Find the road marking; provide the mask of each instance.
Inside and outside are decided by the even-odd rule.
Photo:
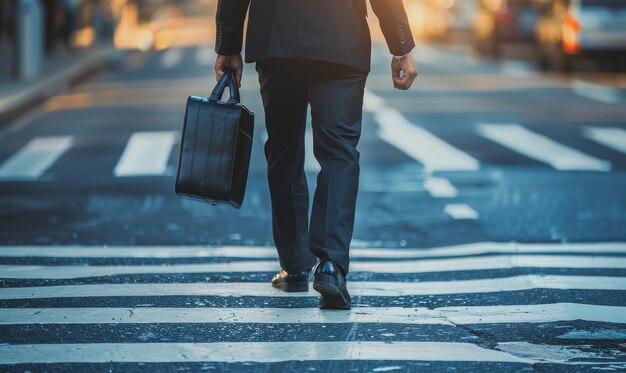
[[[467,219],[474,220],[478,219],[479,215],[477,211],[473,209],[469,206],[465,204],[447,204],[444,208],[444,212],[454,219],[456,220]]]
[[[321,170],[321,166],[315,157],[313,149],[314,149],[314,145],[313,132],[307,128],[305,132],[305,171],[313,173],[317,173]]]
[[[30,141],[18,151],[0,165],[0,180],[36,180],[48,170],[73,144],[73,136],[47,136],[43,137],[36,137]]]
[[[446,179],[438,177],[427,177],[424,181],[424,186],[431,196],[437,198],[453,198],[457,196],[457,189]]]
[[[534,74],[535,70],[526,62],[510,60],[506,60],[500,63],[500,69],[503,75],[507,76],[516,77],[526,77]]]
[[[198,46],[196,50],[195,56],[195,60],[198,65],[203,66],[207,66],[212,65],[216,56],[214,50],[210,45],[205,45],[201,46]]]
[[[495,256],[467,257],[461,258],[372,262],[370,261],[354,262],[351,266],[353,272],[394,273],[419,273],[455,271],[489,270],[525,267],[530,268],[603,268],[626,269],[626,257],[611,256],[531,255],[497,255]],[[277,272],[281,269],[276,261],[237,261],[222,263],[187,264],[171,265],[88,266],[68,266],[62,265],[48,266],[26,265],[0,265],[0,278],[25,279],[71,279],[132,274],[203,273],[244,272]]]
[[[314,173],[318,173],[320,171],[321,167],[314,155],[313,148],[313,136],[312,131],[307,128],[305,134],[305,161],[304,168],[306,172]],[[268,134],[266,128],[261,132],[261,136],[263,144],[268,140]]]
[[[465,171],[478,170],[480,166],[478,161],[467,154],[455,148],[424,129],[413,124],[407,121],[405,117],[397,110],[389,108],[385,108],[374,113],[374,117],[379,124],[379,135],[382,139],[406,154],[423,164],[426,172],[441,171]]]
[[[132,176],[164,175],[166,171],[168,159],[173,145],[176,141],[177,131],[158,131],[154,132],[137,132],[132,134],[120,159],[114,170],[115,177]]]
[[[615,360],[614,352],[610,349],[589,349],[590,345],[556,345],[536,344],[516,341],[518,342],[498,342],[495,347],[497,350],[510,353],[515,356],[522,356],[539,360],[543,362],[560,364],[565,363],[571,363],[576,364],[571,360],[580,361],[584,364],[593,364],[593,362],[599,362],[599,359],[603,359],[605,364],[610,364],[608,367],[599,369],[595,367],[591,369],[617,371],[615,368],[626,368],[626,362]],[[593,359],[585,362],[580,359]]]
[[[292,323],[302,324],[319,323],[381,323],[454,325],[516,323],[538,323],[557,322],[577,320],[626,324],[626,307],[569,303],[493,306],[462,306],[437,308],[403,307],[354,307],[352,312],[331,312],[317,307],[303,308],[248,308],[202,307],[188,308],[158,307],[142,307],[96,308],[92,307],[50,308],[3,308],[0,317],[0,325],[51,324],[128,324],[161,323],[263,323],[271,324]]]
[[[618,127],[585,127],[583,130],[583,135],[584,137],[597,142],[605,146],[622,153],[626,153],[626,130]]]
[[[572,83],[572,89],[574,93],[580,96],[596,101],[609,104],[617,104],[621,102],[621,98],[619,90],[614,88],[592,83],[584,81],[575,78]]]
[[[0,257],[46,257],[69,258],[220,258],[224,257],[241,258],[277,258],[277,250],[273,247],[251,246],[224,246],[214,247],[192,246],[73,246],[0,246]],[[350,254],[351,258],[419,258],[495,254],[556,253],[582,253],[599,255],[604,254],[626,254],[626,242],[586,243],[572,243],[566,244],[556,243],[538,244],[498,242],[480,242],[476,243],[429,248],[368,248],[350,247]]]
[[[171,69],[176,67],[182,60],[184,55],[184,51],[180,48],[169,48],[162,54],[161,59],[161,66],[165,69]]]
[[[351,296],[391,297],[431,295],[467,294],[521,291],[534,289],[577,290],[626,290],[626,277],[535,275],[522,275],[509,277],[453,281],[395,282],[347,281]],[[203,283],[201,283],[97,284],[0,288],[0,300],[19,299],[67,298],[88,297],[202,296],[239,297],[275,297],[318,298],[318,293],[285,292],[270,286],[264,282]]]
[[[6,345],[0,345],[0,364],[82,363],[145,362],[263,362],[333,360],[401,360],[424,361],[470,361],[524,363],[536,363],[533,360],[514,356],[508,353],[484,348],[471,343],[449,342],[413,342],[343,341],[301,341],[275,342],[227,342],[205,343],[105,343]]]
[[[480,135],[524,155],[542,162],[546,163],[559,170],[611,171],[611,163],[607,161],[590,156],[581,152],[558,143],[542,135],[531,131],[521,126],[514,124],[500,124],[496,125],[488,124],[482,124],[477,128]]]

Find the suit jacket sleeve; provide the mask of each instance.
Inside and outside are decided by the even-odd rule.
[[[217,54],[224,55],[230,55],[240,53],[242,49],[243,30],[243,26],[250,0],[218,0],[216,16],[216,37],[215,50]]]
[[[403,0],[370,0],[372,8],[379,20],[380,26],[390,51],[393,55],[398,56],[404,55],[410,52],[415,46],[406,11],[404,7]]]

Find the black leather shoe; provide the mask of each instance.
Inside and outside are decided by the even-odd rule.
[[[318,262],[314,268],[314,276],[313,289],[317,291],[321,294],[319,308],[326,309],[351,309],[351,298],[346,285],[345,276],[338,265],[330,259],[326,258]]]
[[[301,272],[293,273],[288,273],[282,268],[278,275],[277,273],[271,281],[273,287],[279,288],[284,291],[288,292],[309,291],[309,278],[311,270],[306,270]]]

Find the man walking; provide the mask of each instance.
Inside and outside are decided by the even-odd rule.
[[[240,86],[243,64],[241,55],[244,20],[249,9],[245,56],[245,62],[256,62],[268,136],[264,149],[268,167],[268,181],[271,198],[273,234],[282,270],[272,279],[272,285],[285,291],[307,291],[310,272],[313,266],[314,275],[313,288],[320,293],[320,308],[351,309],[351,299],[345,282],[349,268],[349,247],[352,237],[359,176],[359,152],[355,149],[360,137],[364,88],[370,68],[371,42],[367,19],[367,0],[218,0],[215,75],[218,80],[226,69],[232,69]],[[390,51],[393,85],[399,89],[408,89],[417,75],[415,63],[410,53],[415,46],[402,0],[369,0],[377,16]],[[307,107],[310,103],[311,108],[314,154],[321,167],[313,200],[310,224],[308,215],[309,197],[304,167],[304,141]]]

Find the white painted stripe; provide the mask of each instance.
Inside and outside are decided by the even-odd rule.
[[[375,323],[434,324],[453,325],[438,315],[437,311],[424,308],[384,307],[360,307],[350,312],[330,312],[316,307],[306,308],[249,308],[203,307],[199,308],[147,307],[125,308],[3,308],[0,314],[0,325],[49,324],[110,324],[133,323],[141,324],[148,323],[260,323],[276,324],[287,323],[307,324],[312,323]]]
[[[170,48],[163,52],[161,59],[161,66],[165,69],[171,69],[176,67],[182,61],[184,54],[183,50],[177,47],[175,48]]]
[[[626,290],[626,277],[535,275],[522,275],[510,277],[454,281],[394,282],[347,281],[351,296],[365,296],[388,297],[455,294],[469,294],[518,291],[534,289],[549,289],[566,290],[570,289],[587,290]],[[201,283],[97,284],[0,288],[0,300],[56,298],[91,297],[184,296],[200,296],[241,297],[245,296],[260,297],[318,297],[318,293],[285,292],[270,286],[265,282]]]
[[[366,88],[364,91],[364,99],[363,108],[365,111],[374,112],[384,109],[387,106],[384,100],[380,96],[376,95],[370,90]]]
[[[626,153],[626,130],[618,127],[585,127],[583,130],[583,137],[590,139],[619,152]]]
[[[203,66],[207,66],[212,65],[216,56],[213,48],[209,45],[205,45],[197,47],[195,55],[195,60],[198,65]]]
[[[526,156],[548,164],[559,170],[611,171],[611,163],[607,161],[590,156],[579,151],[568,147],[554,141],[540,134],[531,131],[521,126],[514,124],[502,124],[496,125],[482,124],[477,128],[480,135]]]
[[[320,171],[321,167],[314,155],[313,148],[313,135],[311,130],[307,127],[305,134],[305,161],[304,168],[306,172],[314,173],[318,173]],[[261,135],[262,142],[265,143],[268,138],[268,134],[266,129],[263,129]]]
[[[0,246],[0,257],[52,257],[75,258],[217,258],[225,257],[244,258],[277,258],[277,250],[272,247],[244,246],[223,246],[217,247],[183,246],[77,246]],[[621,254],[626,254],[626,242],[545,244],[481,242],[477,243],[429,248],[350,248],[350,258],[419,258],[490,254],[551,253]]]
[[[515,77],[525,77],[533,75],[535,71],[528,63],[520,61],[509,60],[505,60],[500,64],[500,68],[503,75]]]
[[[617,104],[621,102],[621,96],[619,90],[614,88],[592,83],[584,81],[575,78],[572,83],[572,89],[574,93],[580,96],[596,101],[609,104]]]
[[[424,129],[411,123],[397,110],[390,108],[384,108],[374,112],[374,116],[379,125],[379,136],[385,141],[419,162],[423,164],[426,172],[439,171],[460,171],[477,170],[480,166],[478,161],[467,154],[455,148]]]
[[[122,155],[114,170],[115,177],[131,176],[162,175],[166,173],[168,159],[173,145],[176,141],[177,131],[155,131],[153,132],[137,132],[132,134]]]
[[[473,220],[478,219],[479,215],[478,212],[473,209],[469,206],[465,204],[447,204],[444,208],[444,212],[454,219],[458,220],[463,219],[468,219]]]
[[[497,256],[468,257],[449,259],[364,262],[352,262],[351,270],[357,272],[390,273],[422,273],[448,271],[462,271],[504,269],[521,267],[536,268],[607,268],[622,269],[626,268],[626,257],[596,256],[523,255],[522,255],[503,255]],[[278,263],[274,261],[239,261],[223,263],[191,264],[170,265],[166,266],[159,265],[129,266],[44,266],[22,265],[0,265],[0,278],[63,279],[68,279],[129,274],[201,273],[232,272],[276,272],[280,270]]]
[[[536,359],[542,362],[562,364],[564,363],[575,364],[595,364],[599,362],[609,366],[605,368],[594,367],[593,370],[602,370],[617,371],[617,368],[626,368],[626,362],[622,360],[621,362],[615,360],[614,350],[601,348],[599,349],[589,349],[590,345],[559,345],[533,344],[526,342],[498,342],[495,348],[500,351],[507,352],[517,356]],[[581,360],[588,359],[588,361]]]
[[[312,130],[306,129],[305,136],[305,171],[313,173],[317,173],[322,169],[315,157],[313,149],[313,145],[314,143]]]
[[[427,177],[424,182],[425,189],[429,192],[432,197],[439,198],[453,198],[457,196],[457,190],[447,179],[438,177]]]
[[[577,320],[626,324],[626,307],[567,303],[494,306],[468,306],[435,308],[405,307],[355,307],[349,312],[342,310],[325,310],[317,307],[305,308],[225,308],[221,307],[215,308],[202,307],[198,308],[143,307],[125,308],[3,308],[0,317],[0,325],[53,324],[133,324],[156,323],[263,323],[271,324],[292,323],[304,324],[315,323],[378,323],[459,325],[478,324],[522,323],[545,323]]]
[[[104,343],[68,344],[0,345],[0,364],[71,363],[84,363],[137,362],[151,363],[166,362],[263,362],[333,360],[401,360],[424,361],[474,361],[524,363],[533,363],[531,359],[519,358],[504,352],[486,349],[474,344],[453,342],[424,342],[324,341],[300,341],[274,342],[228,342],[206,343]]]
[[[73,136],[47,136],[45,137],[36,137],[0,165],[0,180],[36,180],[45,172],[72,146],[73,140]]]

